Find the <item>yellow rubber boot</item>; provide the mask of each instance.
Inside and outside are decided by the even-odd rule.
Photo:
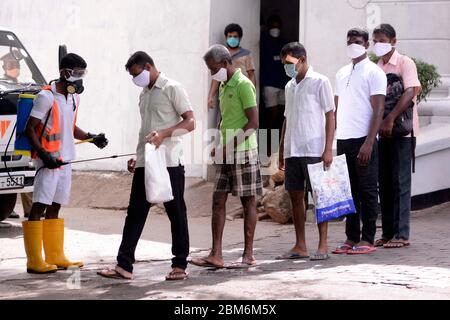
[[[70,267],[81,267],[84,265],[83,262],[75,262],[69,261],[66,257],[64,253],[64,219],[47,219],[43,221],[44,230],[43,235],[43,239],[45,255],[45,262],[56,265],[60,268],[67,269]]]
[[[43,221],[23,221],[22,224],[23,228],[24,242],[25,249],[27,257],[27,273],[35,273],[39,274],[44,273],[52,273],[57,271],[57,266],[53,265],[47,264],[42,257],[43,229]]]

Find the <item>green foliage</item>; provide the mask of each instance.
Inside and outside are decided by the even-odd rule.
[[[412,58],[415,63],[417,67],[418,74],[419,80],[422,86],[422,91],[418,98],[418,102],[422,101],[426,101],[427,97],[433,89],[439,87],[441,83],[440,79],[441,77],[437,70],[436,66],[427,63],[419,59]],[[373,52],[369,52],[369,59],[377,64],[380,58],[376,56]]]
[[[433,89],[439,87],[441,83],[440,79],[441,77],[437,70],[436,66],[427,63],[419,59],[413,59],[416,64],[419,78],[422,87],[422,91],[418,98],[418,102],[422,101],[426,101],[426,98]]]
[[[368,51],[368,56],[371,61],[375,63],[379,63],[377,62],[381,59],[378,57],[377,57],[375,53],[370,51],[369,53]]]

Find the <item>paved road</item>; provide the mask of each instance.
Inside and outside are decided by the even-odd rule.
[[[360,256],[334,255],[327,261],[320,263],[308,261],[278,261],[273,258],[292,246],[293,225],[279,225],[272,222],[258,222],[255,246],[259,266],[248,270],[208,270],[189,266],[190,278],[183,282],[165,282],[164,277],[170,268],[170,235],[168,219],[164,216],[154,214],[150,216],[138,248],[134,281],[111,280],[98,277],[96,271],[105,266],[113,265],[120,240],[124,216],[124,212],[87,209],[63,209],[63,215],[66,220],[66,239],[67,255],[74,259],[82,258],[88,264],[81,272],[64,271],[51,275],[30,275],[25,272],[25,257],[20,224],[16,221],[8,228],[0,228],[0,299],[203,299],[434,299],[450,299],[450,203],[414,214],[412,221],[412,246],[401,249],[380,249],[373,254]],[[192,256],[201,256],[207,252],[210,245],[210,219],[205,217],[190,218]],[[225,260],[231,261],[239,257],[243,249],[242,220],[227,221],[225,232]],[[330,226],[330,249],[343,240],[344,223],[335,223]],[[316,228],[313,224],[307,224],[307,239],[312,252],[318,241]]]

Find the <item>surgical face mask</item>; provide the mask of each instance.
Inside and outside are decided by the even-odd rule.
[[[277,38],[280,36],[281,30],[278,28],[273,28],[269,30],[269,33],[272,37]]]
[[[220,82],[224,82],[228,80],[227,71],[227,69],[222,67],[218,72],[213,75],[212,74],[212,79],[217,81]]]
[[[391,52],[392,48],[393,48],[391,44],[389,43],[381,43],[379,42],[374,45],[374,51],[377,57],[381,57]]]
[[[284,67],[286,75],[291,78],[296,78],[298,74],[298,71],[296,69],[296,65],[294,64],[285,64]]]
[[[150,83],[150,71],[144,69],[141,73],[132,79],[133,83],[137,86],[142,88],[147,87]]]
[[[227,43],[230,48],[234,48],[238,47],[240,43],[239,39],[234,37],[231,37],[227,39]]]
[[[357,44],[352,44],[347,46],[347,54],[349,58],[354,59],[355,59],[362,56],[363,55],[367,52],[366,48],[364,46]]]

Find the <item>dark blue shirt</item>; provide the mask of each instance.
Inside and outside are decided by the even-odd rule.
[[[280,54],[281,50],[287,41],[282,38],[275,38],[268,35],[263,35],[261,41],[261,86],[265,87],[268,86],[284,89],[286,84],[290,79],[285,73],[284,67],[282,63]]]

